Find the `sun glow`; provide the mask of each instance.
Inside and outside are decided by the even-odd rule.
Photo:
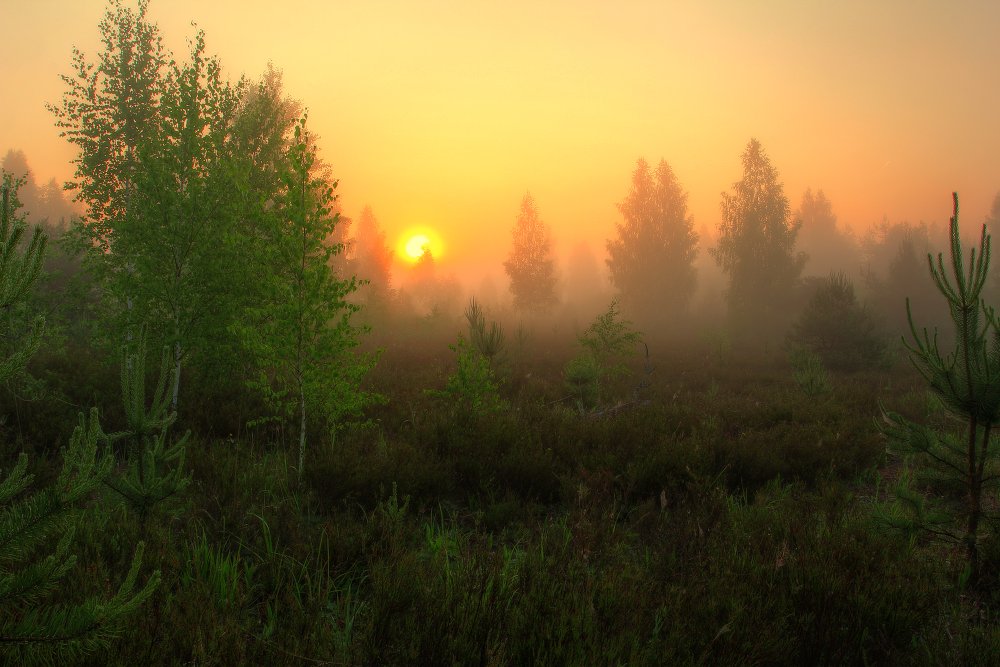
[[[425,235],[420,234],[412,237],[406,242],[406,255],[415,260],[420,257],[430,245],[429,240]]]
[[[442,252],[442,244],[438,235],[431,230],[423,228],[409,230],[401,236],[397,249],[397,253],[408,262],[416,262],[424,254],[425,250],[429,250],[435,259],[439,258]]]

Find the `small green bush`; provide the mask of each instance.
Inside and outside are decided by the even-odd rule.
[[[853,285],[843,273],[833,273],[819,284],[788,337],[789,343],[816,353],[828,367],[836,370],[849,371],[882,365],[886,359],[886,340],[878,331],[875,320],[870,312],[857,301]]]
[[[456,369],[448,378],[444,390],[430,390],[428,394],[446,400],[454,413],[465,418],[478,418],[501,411],[506,405],[499,395],[499,387],[488,358],[469,345],[461,334],[457,343],[448,347],[455,352],[457,365]]]
[[[577,339],[581,352],[565,365],[563,374],[566,387],[581,414],[591,410],[599,403],[603,386],[610,380],[628,374],[628,369],[625,362],[641,339],[641,334],[633,329],[630,322],[621,319],[617,301],[613,299],[607,311],[597,316],[594,321]]]
[[[569,361],[564,368],[564,380],[567,390],[581,413],[591,410],[597,405],[599,396],[599,383],[601,375],[601,370],[593,355],[585,351]]]
[[[830,393],[832,389],[828,374],[820,357],[808,348],[798,347],[792,350],[789,355],[794,371],[794,378],[801,391],[810,396],[817,396]]]

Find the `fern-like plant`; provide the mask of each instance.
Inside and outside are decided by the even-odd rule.
[[[144,525],[154,507],[181,492],[191,480],[184,472],[185,445],[190,433],[186,433],[173,444],[168,442],[170,428],[176,420],[177,413],[169,410],[172,392],[169,348],[164,347],[159,375],[150,404],[146,403],[145,380],[146,335],[144,330],[139,333],[135,349],[123,348],[121,366],[121,387],[126,426],[125,430],[107,435],[106,439],[123,461],[123,471],[106,477],[106,484],[119,495],[139,515],[140,523]]]
[[[907,311],[913,342],[907,344],[911,359],[942,403],[959,424],[954,432],[942,432],[890,412],[883,412],[882,429],[898,452],[911,457],[919,465],[913,473],[921,488],[935,492],[935,497],[929,498],[904,484],[898,491],[899,502],[895,512],[887,516],[898,525],[921,530],[965,546],[968,579],[975,583],[980,573],[979,546],[983,521],[986,516],[983,500],[984,492],[1000,480],[993,431],[1000,417],[1000,329],[993,309],[981,302],[981,294],[989,275],[990,240],[984,224],[977,253],[973,247],[967,263],[963,256],[958,223],[958,194],[953,196],[953,216],[950,221],[950,260],[947,265],[942,254],[928,257],[931,275],[937,288],[947,300],[955,335],[954,349],[942,353],[936,331],[932,336],[924,329],[918,333],[907,299]]]

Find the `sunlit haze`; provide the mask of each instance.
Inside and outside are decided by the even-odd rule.
[[[430,251],[435,258],[440,258],[442,253],[439,247],[435,253],[434,245],[430,238],[426,233],[412,231],[401,237],[402,252],[398,253],[401,257],[409,261],[415,261],[424,255],[425,252]]]
[[[758,137],[777,168],[794,209],[807,187],[824,189],[840,221],[861,231],[877,220],[944,221],[950,212],[950,192],[960,191],[967,221],[981,222],[1000,184],[999,3],[986,2],[744,2],[443,2],[300,2],[153,0],[149,16],[159,24],[169,47],[182,56],[195,21],[231,76],[259,77],[269,61],[284,72],[286,91],[306,105],[325,160],[332,165],[344,214],[354,217],[369,204],[398,252],[425,228],[436,259],[442,246],[441,265],[472,284],[488,273],[499,278],[521,198],[530,191],[562,257],[583,240],[602,258],[637,159],[668,160],[687,192],[696,230],[712,235],[720,219],[719,195],[741,176],[740,155],[749,138]],[[59,100],[74,44],[93,58],[99,49],[97,25],[106,7],[98,0],[4,2],[0,65],[4,101],[0,108],[0,150],[23,149],[38,180],[71,178],[73,149],[59,134],[43,104]]]

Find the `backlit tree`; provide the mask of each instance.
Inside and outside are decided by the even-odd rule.
[[[751,139],[742,155],[743,177],[733,185],[732,191],[722,193],[722,215],[718,245],[709,251],[729,277],[727,297],[731,320],[737,331],[744,333],[773,334],[782,331],[790,322],[789,304],[806,258],[795,250],[795,242],[800,223],[791,221],[789,203],[776,172],[759,141]]]
[[[624,307],[643,320],[678,313],[687,306],[696,286],[696,274],[693,263],[697,253],[697,235],[693,229],[693,221],[687,210],[687,197],[669,164],[661,160],[654,173],[645,160],[639,159],[633,173],[631,190],[618,207],[624,220],[617,225],[617,238],[608,241],[608,263],[612,282]]]
[[[512,248],[504,265],[506,272],[510,279],[510,290],[513,296],[515,309],[537,313],[556,303],[557,299],[555,293],[556,279],[550,230],[546,224],[540,219],[536,204],[530,194],[526,194],[522,200],[520,213],[512,231]]]
[[[244,86],[223,80],[219,60],[206,55],[204,33],[195,34],[186,62],[175,58],[163,45],[158,27],[147,19],[148,2],[141,1],[134,11],[114,1],[99,25],[104,47],[93,63],[79,50],[74,50],[73,74],[62,77],[66,87],[60,103],[50,107],[64,136],[78,149],[73,187],[86,210],[75,230],[81,248],[87,250],[86,265],[107,294],[107,313],[120,339],[128,340],[143,321],[165,321],[163,343],[171,345],[174,356],[175,392],[171,402],[176,407],[182,362],[190,351],[221,347],[228,336],[230,318],[240,312],[235,285],[254,284],[246,278],[245,246],[238,241],[247,224],[238,205],[254,198],[245,177],[250,171],[232,144],[233,128]]]
[[[849,276],[857,275],[861,267],[861,260],[858,245],[852,235],[838,226],[838,222],[830,201],[821,189],[814,193],[811,189],[806,189],[799,208],[795,214],[796,220],[802,224],[797,239],[797,246],[807,255],[806,272],[811,276],[826,276],[831,273],[843,272]]]
[[[352,241],[352,251],[357,277],[368,282],[359,287],[358,293],[363,303],[369,307],[384,307],[392,297],[391,268],[393,253],[386,243],[386,235],[379,225],[370,207],[366,205],[356,223]]]

